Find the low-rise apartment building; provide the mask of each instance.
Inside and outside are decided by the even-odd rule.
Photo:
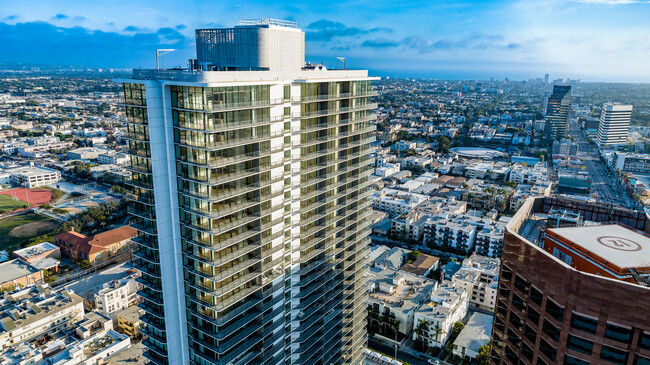
[[[462,267],[453,275],[451,280],[457,287],[465,289],[468,293],[469,297],[469,306],[489,311],[494,311],[496,297],[496,293],[498,288],[498,277],[500,260],[475,254],[463,260]]]
[[[94,296],[96,310],[101,313],[108,315],[117,312],[135,304],[137,299],[136,293],[137,287],[135,280],[131,279],[123,279],[105,283],[102,289],[97,292]]]
[[[418,276],[399,270],[371,268],[372,279],[368,283],[369,288],[368,307],[369,311],[368,322],[369,332],[377,333],[390,338],[395,338],[396,332],[404,336],[409,335],[413,327],[414,316],[417,309],[423,304],[429,300],[431,292],[435,286],[435,281]]]
[[[32,342],[65,329],[74,329],[74,324],[84,316],[83,299],[79,296],[70,291],[55,291],[40,285],[36,285],[3,294],[0,298],[0,350],[28,342]]]
[[[426,195],[419,194],[397,190],[395,189],[386,188],[381,191],[381,193],[373,202],[374,209],[385,212],[393,216],[410,213],[417,205],[430,198]]]
[[[454,323],[460,321],[466,316],[468,307],[468,294],[466,290],[455,286],[452,282],[446,281],[440,284],[432,291],[429,302],[424,304],[415,313],[413,325],[413,341],[420,341],[429,347],[442,347],[450,337]]]

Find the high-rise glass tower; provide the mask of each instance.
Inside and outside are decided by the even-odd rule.
[[[147,357],[155,364],[360,364],[366,335],[366,252],[369,241],[369,186],[372,121],[371,80],[366,71],[334,70],[304,63],[304,34],[294,23],[267,19],[259,21],[246,21],[231,29],[204,29],[196,31],[198,60],[190,62],[191,70],[134,70],[132,78],[116,80],[124,84],[124,103],[132,176],[131,213],[137,218],[134,227],[140,231],[136,255],[143,274],[141,278]]]
[[[561,85],[554,85],[553,92],[548,98],[546,106],[546,112],[545,139],[550,140],[554,140],[564,138],[567,136],[568,125],[571,109],[571,86]]]
[[[607,103],[603,105],[601,113],[598,131],[598,136],[597,141],[600,147],[621,144],[626,144],[633,106],[628,104],[611,103]]]

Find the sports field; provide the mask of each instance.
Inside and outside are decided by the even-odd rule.
[[[37,236],[50,233],[60,225],[60,223],[46,216],[33,213],[25,213],[27,214],[16,215],[0,219],[0,250],[14,250],[19,249],[21,243]]]
[[[7,212],[13,211],[18,209],[22,209],[27,203],[19,199],[16,199],[10,195],[0,194],[0,211]]]
[[[24,202],[20,205],[20,209],[28,200],[31,207],[35,207],[42,204],[51,202],[53,193],[53,189],[49,188],[15,188],[0,192],[0,196],[6,196],[10,198],[14,198],[15,197],[19,199]]]

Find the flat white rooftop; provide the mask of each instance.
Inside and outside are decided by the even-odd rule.
[[[553,228],[548,230],[564,238],[621,268],[633,268],[650,267],[650,237],[643,235],[619,225],[608,225],[577,227]]]

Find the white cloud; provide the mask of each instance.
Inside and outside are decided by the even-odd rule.
[[[650,4],[650,1],[646,0],[572,0],[579,3],[592,4],[614,5],[637,4]]]

